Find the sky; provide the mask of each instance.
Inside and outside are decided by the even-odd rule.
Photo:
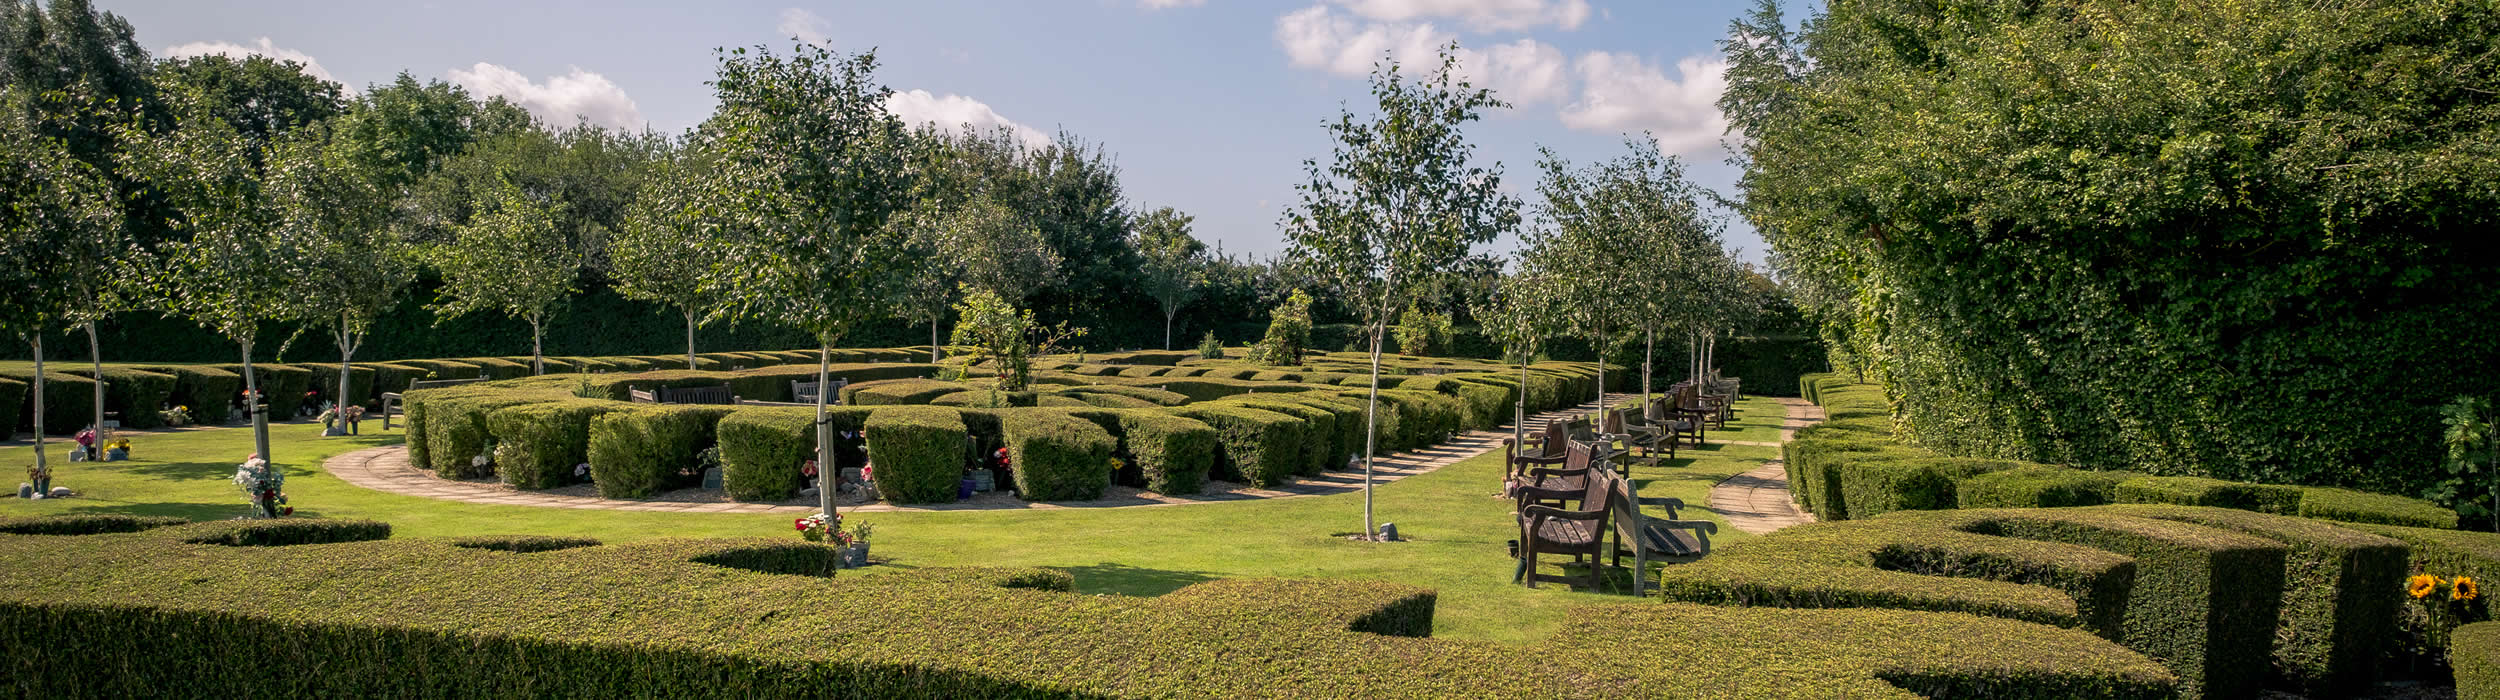
[[[1686,162],[1696,183],[1729,195],[1739,171],[1725,164],[1725,122],[1713,104],[1724,84],[1717,42],[1746,0],[896,0],[677,2],[267,0],[231,3],[190,0],[101,0],[96,5],[130,19],[142,44],[156,57],[254,53],[303,62],[309,72],[358,89],[401,73],[458,83],[477,95],[503,95],[547,121],[681,132],[707,118],[716,103],[709,87],[720,47],[767,46],[784,53],[794,41],[821,42],[844,52],[877,50],[881,80],[896,92],[887,108],[913,122],[1010,128],[1036,142],[1063,130],[1104,147],[1120,167],[1125,193],[1140,211],[1169,205],[1196,217],[1195,234],[1232,254],[1272,255],[1287,247],[1277,221],[1307,178],[1302,161],[1327,156],[1330,143],[1321,125],[1347,107],[1369,113],[1368,72],[1384,57],[1412,66],[1432,61],[1435,46],[1459,42],[1464,76],[1515,105],[1466,128],[1480,158],[1499,162],[1504,187],[1533,205],[1540,146],[1581,164],[1622,154],[1627,139],[1651,138]],[[1729,245],[1759,263],[1765,245],[1739,218],[1721,211]],[[1517,248],[1508,235],[1489,247],[1497,253]]]

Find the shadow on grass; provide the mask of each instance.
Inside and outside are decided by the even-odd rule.
[[[241,502],[243,497],[238,491],[235,504],[170,502],[142,503],[100,501],[74,506],[67,510],[68,514],[89,515],[101,514],[180,517],[195,521],[223,520],[249,516],[253,508]],[[294,517],[316,517],[317,512],[299,509]]]
[[[1159,596],[1189,585],[1222,578],[1212,572],[1193,572],[1140,568],[1112,562],[1104,562],[1096,565],[1052,567],[1068,571],[1074,576],[1076,591],[1084,593],[1105,593],[1144,597]]]

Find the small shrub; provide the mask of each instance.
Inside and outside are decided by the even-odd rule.
[[[1000,432],[1011,458],[1015,483],[1022,499],[1037,501],[1099,499],[1110,482],[1110,461],[1116,442],[1104,429],[1091,422],[1062,413],[1043,411],[1009,411],[999,414]]]
[[[1208,331],[1203,338],[1197,349],[1198,357],[1206,359],[1219,359],[1223,357],[1223,347],[1213,331]]]
[[[718,406],[662,406],[636,405],[597,415],[589,425],[587,457],[598,492],[602,497],[632,499],[647,498],[684,483],[682,475],[699,470],[699,453],[715,444],[716,425],[735,409]],[[728,481],[728,467],[723,466],[724,482]]]
[[[966,429],[963,418],[954,410],[935,407],[903,406],[874,411],[865,423],[867,443],[879,491],[888,500],[899,504],[954,502],[958,483],[962,478],[966,455]]]

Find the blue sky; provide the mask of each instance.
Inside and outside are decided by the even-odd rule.
[[[899,93],[889,108],[910,119],[1014,125],[1042,134],[1065,129],[1106,147],[1119,161],[1127,194],[1139,207],[1174,206],[1198,217],[1197,235],[1234,252],[1273,254],[1285,246],[1275,222],[1304,176],[1300,161],[1328,153],[1322,124],[1345,103],[1362,110],[1368,97],[1362,72],[1384,52],[1418,64],[1440,42],[1456,40],[1467,50],[1465,71],[1517,104],[1470,129],[1482,156],[1502,162],[1507,186],[1531,201],[1539,145],[1581,162],[1613,156],[1628,136],[1647,131],[1686,160],[1702,185],[1730,193],[1737,172],[1722,162],[1717,41],[1742,1],[1476,0],[1036,0],[1031,2],[911,1],[634,3],[440,0],[432,2],[276,1],[229,3],[106,0],[98,6],[129,18],[155,56],[253,52],[298,60],[353,88],[387,80],[402,70],[509,97],[554,122],[582,113],[597,122],[680,132],[709,115],[716,46],[788,45],[795,34],[845,51],[878,48],[884,81]],[[1764,244],[1730,215],[1728,241],[1758,262]]]

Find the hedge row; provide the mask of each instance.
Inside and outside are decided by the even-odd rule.
[[[0,537],[0,567],[14,578],[0,593],[0,650],[15,662],[11,686],[36,697],[146,696],[179,686],[187,695],[264,695],[272,687],[307,696],[595,696],[632,688],[692,688],[727,696],[994,697],[1495,697],[1567,694],[1595,697],[2171,697],[2177,681],[2148,659],[2086,633],[1996,619],[1888,610],[1778,611],[1651,603],[1578,604],[1555,635],[1525,645],[1429,638],[1434,592],[1385,582],[1233,580],[1200,583],[1157,597],[1074,595],[1065,572],[1028,569],[923,569],[911,575],[831,578],[831,549],[792,540],[656,540],[604,546],[483,548],[441,539],[374,540],[244,550],[184,543],[200,524],[133,533],[67,537]],[[270,659],[321,659],[320,663],[263,664]]]
[[[2456,697],[2460,700],[2500,700],[2500,622],[2481,622],[2460,627],[2454,633],[2448,656],[2456,681]]]
[[[2458,521],[2455,512],[2418,499],[2331,488],[2258,484],[2185,476],[2154,476],[2120,472],[2099,472],[2005,460],[1952,457],[1900,443],[1893,436],[1889,403],[1874,385],[1850,384],[1830,375],[1808,376],[1809,394],[1826,408],[1828,421],[1799,431],[1782,449],[1796,498],[1822,520],[1872,517],[1895,510],[1935,510],[1972,507],[2060,507],[2126,503],[2208,506],[2335,520],[2453,529]]]
[[[2321,522],[2224,509],[2129,504],[2096,508],[1901,512],[1879,518],[1802,526],[1724,548],[1698,563],[1665,569],[1660,590],[1668,600],[1789,608],[1880,607],[1969,613],[2082,628],[2119,641],[2171,667],[2189,696],[2245,697],[2272,681],[2276,685],[2325,695],[2346,692],[2371,682],[2375,657],[2394,635],[2400,583],[2407,571],[2406,547],[2395,540]]]
[[[602,497],[632,499],[647,498],[667,490],[688,485],[684,474],[698,477],[699,453],[713,445],[718,423],[732,411],[728,407],[710,406],[638,405],[613,409],[593,417],[587,428],[585,451],[594,484]],[[730,468],[723,464],[724,481],[728,481]]]

